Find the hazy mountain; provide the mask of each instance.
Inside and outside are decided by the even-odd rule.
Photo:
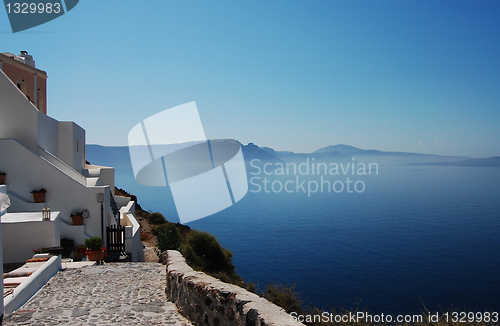
[[[376,150],[364,150],[353,146],[341,144],[337,144],[339,145],[332,145],[319,149],[312,153],[335,153],[351,155],[354,154],[376,154],[383,153],[382,151]]]
[[[446,158],[444,157],[452,158],[458,160],[462,160],[467,159],[470,157],[452,156],[444,156],[433,154],[425,154],[406,152],[388,152],[377,150],[366,150],[355,147],[348,145],[341,144],[337,145],[333,145],[322,148],[312,153],[336,153],[352,155],[364,155],[387,156],[420,156],[435,157]]]
[[[91,144],[86,146],[86,158],[91,164],[118,167],[131,167],[130,155],[128,146],[104,146]],[[241,145],[245,161],[250,161],[254,159],[258,159],[264,162],[279,163],[277,162],[283,163],[283,160],[274,155],[251,143],[247,145]],[[219,140],[211,140],[211,142],[216,142]]]
[[[277,155],[281,155],[279,154],[286,155],[295,154],[294,152],[288,151],[277,151],[269,147],[260,147],[261,149],[270,153],[276,156]]]
[[[337,154],[349,155],[360,161],[365,161],[367,160],[383,164],[402,164],[425,163],[448,162],[457,162],[469,159],[469,157],[453,156],[444,156],[432,154],[425,154],[406,152],[388,152],[377,150],[365,150],[353,146],[342,144],[337,145],[333,145],[325,147],[313,152],[313,154],[317,154],[332,155]]]
[[[274,150],[271,152],[260,147],[252,143],[246,145],[242,145],[242,149],[245,161],[250,161],[254,159],[258,159],[263,162],[278,163],[284,163],[282,159],[281,159],[276,155]]]
[[[277,151],[268,147],[260,147],[252,143],[246,145],[240,144],[244,155],[245,161],[249,162],[254,159],[258,159],[262,162],[267,163],[302,162],[308,159],[313,159],[317,162],[341,162],[345,161],[372,162],[381,164],[400,165],[410,164],[433,165],[479,166],[500,166],[500,157],[495,157],[488,159],[471,159],[467,157],[443,156],[438,155],[400,152],[386,152],[378,150],[365,150],[353,146],[341,144],[328,146],[320,149],[312,153],[295,153],[287,151]],[[93,164],[127,168],[131,170],[130,156],[129,151],[127,146],[112,146],[86,145],[86,157],[89,162]],[[216,142],[220,140],[211,140],[211,142]]]

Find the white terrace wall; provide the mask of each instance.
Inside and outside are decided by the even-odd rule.
[[[135,203],[130,197],[120,196],[116,196],[115,199],[117,204],[120,208],[120,224],[125,227],[125,248],[126,252],[130,252],[132,261],[137,262],[141,262],[145,261],[144,252],[140,238],[140,226],[135,216]]]
[[[58,156],[58,140],[59,136],[58,129],[59,122],[52,118],[42,114],[38,116],[38,128],[37,132],[38,146],[53,154],[54,156]]]
[[[111,192],[114,193],[115,175],[115,173],[114,168],[94,165],[86,165],[86,169],[83,170],[83,175],[88,178],[90,178],[99,177],[103,184],[112,186]],[[120,206],[118,202],[116,203]]]
[[[73,122],[59,122],[58,134],[59,134],[58,150],[59,154],[58,157],[78,172],[82,172],[85,162],[84,163],[85,147],[85,130]]]
[[[37,147],[38,111],[26,97],[12,82],[3,71],[0,71],[0,138],[13,138],[17,140],[33,151],[35,151]]]
[[[260,326],[269,325],[280,326],[287,325],[300,326],[304,324],[293,321],[289,315],[281,308],[264,299],[237,286],[222,282],[201,272],[196,272],[186,264],[184,259],[178,251],[168,250],[167,255],[167,282],[166,293],[170,300],[176,304],[181,314],[188,318],[195,325],[231,325]]]
[[[85,161],[85,130],[73,122],[60,122],[40,112],[12,82],[0,69],[0,139],[5,138],[11,138],[16,140],[31,150],[36,152],[38,146],[51,153],[63,161],[75,170],[81,172],[84,167]]]
[[[46,247],[56,247],[60,245],[60,216],[59,212],[52,212],[50,221],[42,221],[42,214],[39,212],[33,212],[31,213],[8,213],[3,216],[1,225],[3,233],[2,238],[2,245],[5,250],[3,257],[4,263],[21,263],[31,258],[34,254],[33,250],[39,248]]]
[[[31,197],[30,190],[43,188],[47,190],[45,204],[54,211],[60,211],[61,225],[61,238],[67,237],[74,240],[75,245],[83,244],[85,238],[92,236],[101,236],[101,216],[100,205],[97,201],[97,193],[105,193],[104,214],[105,222],[110,210],[110,191],[109,186],[86,187],[86,185],[64,173],[53,165],[25,147],[15,140],[11,139],[0,139],[0,152],[10,155],[0,155],[0,167],[8,174],[8,190],[27,198]],[[74,209],[89,209],[90,217],[84,221],[84,226],[73,226],[70,215]],[[16,206],[11,206],[8,211],[16,212]]]

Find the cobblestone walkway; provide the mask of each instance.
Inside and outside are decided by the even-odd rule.
[[[29,301],[22,307],[14,313],[5,315],[3,325],[141,325],[191,325],[189,321],[179,314],[175,305],[167,300],[165,293],[166,271],[165,266],[157,263],[109,263],[103,266],[89,266],[79,269],[60,271]]]

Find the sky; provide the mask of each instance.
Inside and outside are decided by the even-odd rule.
[[[196,102],[207,139],[228,138],[281,150],[308,153],[329,145],[346,144],[366,149],[480,157],[500,156],[500,1],[380,0],[326,1],[315,0],[257,1],[84,0],[68,13],[52,21],[22,32],[12,33],[6,11],[0,7],[0,52],[28,51],[33,56],[37,66],[48,73],[47,107],[49,115],[57,119],[74,121],[86,130],[87,144],[127,146],[128,132],[138,123],[157,112],[192,101]]]

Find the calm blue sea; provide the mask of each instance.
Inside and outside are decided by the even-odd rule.
[[[250,193],[238,204],[214,216],[190,223],[191,227],[208,231],[216,235],[222,244],[232,250],[237,271],[246,279],[256,281],[263,286],[271,281],[295,285],[307,303],[324,308],[341,306],[350,307],[358,303],[374,312],[401,313],[415,313],[426,307],[431,309],[456,307],[466,309],[483,310],[487,307],[500,310],[500,168],[438,167],[394,167],[379,170],[379,176],[363,177],[367,189],[362,193],[331,193],[315,194],[310,197],[303,193]]]
[[[326,309],[331,306],[350,308],[358,304],[374,313],[416,313],[426,308],[433,310],[454,307],[465,311],[492,309],[500,312],[500,168],[428,166],[387,166],[379,168],[379,174],[353,178],[365,182],[366,190],[361,193],[316,193],[309,197],[303,193],[255,193],[249,192],[241,201],[224,211],[188,224],[192,228],[207,231],[215,235],[221,243],[232,251],[237,272],[246,280],[258,283],[261,288],[272,281],[295,286],[307,304]],[[170,221],[178,221],[176,211],[168,188],[149,188],[136,184],[130,170],[117,168],[116,184],[137,195],[140,203],[145,209],[162,212]]]

